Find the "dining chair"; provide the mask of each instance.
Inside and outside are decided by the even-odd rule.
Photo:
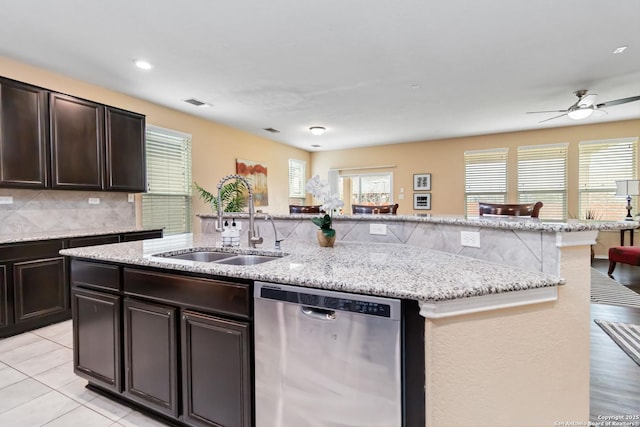
[[[389,214],[396,215],[399,204],[389,205],[364,205],[352,204],[352,214]]]
[[[289,205],[289,213],[308,214],[312,214],[321,213],[321,205]]]
[[[479,216],[489,215],[496,216],[521,216],[534,218],[538,218],[540,210],[543,206],[543,202],[538,201],[534,203],[522,204],[502,204],[479,202]]]

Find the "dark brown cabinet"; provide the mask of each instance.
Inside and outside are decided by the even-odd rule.
[[[173,417],[178,417],[178,407],[177,346],[176,309],[171,307],[139,301],[127,298],[124,302],[124,313],[125,395],[137,402]]]
[[[105,115],[106,137],[105,141],[106,175],[105,189],[112,191],[146,192],[145,149],[145,116],[135,113],[106,106]]]
[[[74,360],[74,372],[80,376],[112,391],[117,392],[122,392],[121,329],[121,297],[102,292],[74,288],[72,292],[72,305],[74,320],[73,324]]]
[[[55,189],[68,189],[99,190],[103,188],[104,114],[104,106],[100,104],[57,93],[50,93],[50,121],[52,176],[51,186]]]
[[[53,258],[35,260],[15,263],[13,267],[14,283],[15,320],[16,324],[30,320],[68,312],[69,308],[65,263],[64,258],[60,256]]]
[[[57,253],[64,246],[60,240],[11,244],[0,246],[0,266],[1,270],[0,300],[2,300],[0,311],[0,337],[8,336],[71,317],[65,259]]]
[[[156,269],[143,269],[73,258],[71,262],[72,294],[74,322],[74,368],[76,373],[89,381],[91,386],[115,392],[118,398],[136,404],[179,423],[191,426],[222,427],[250,427],[252,423],[253,405],[250,286],[248,280],[235,282],[181,275]]]
[[[7,281],[6,268],[4,265],[0,265],[0,328],[4,327],[8,325],[9,310],[7,298]]]
[[[45,188],[72,190],[95,190],[141,192],[146,191],[145,130],[145,116],[139,114],[12,80],[0,77],[0,187]]]
[[[44,89],[8,79],[0,78],[0,186],[5,186],[31,188],[45,188],[48,182],[48,161],[47,96],[48,92]]]
[[[224,319],[187,310],[181,315],[182,395],[184,420],[191,425],[215,427],[221,426],[230,427],[249,427],[251,423],[251,411],[250,340],[248,323]]]

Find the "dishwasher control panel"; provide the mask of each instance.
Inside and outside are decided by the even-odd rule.
[[[311,290],[307,292],[303,289],[298,290],[284,289],[279,286],[263,286],[260,290],[259,297],[261,298],[332,310],[336,310],[370,315],[391,318],[392,316],[390,303],[374,301],[367,301],[366,297],[360,298],[356,295],[349,295],[349,297],[338,296],[340,293],[332,292],[330,293],[336,295],[325,295],[331,292]]]

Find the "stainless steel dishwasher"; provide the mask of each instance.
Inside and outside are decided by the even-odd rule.
[[[401,367],[401,306],[399,300],[269,283],[256,282],[254,287],[255,339],[256,427],[402,427]]]

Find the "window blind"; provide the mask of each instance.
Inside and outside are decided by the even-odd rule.
[[[465,214],[468,216],[478,216],[478,202],[505,203],[507,190],[507,162],[508,148],[495,149],[472,151],[468,151],[464,153],[465,170]]]
[[[289,198],[300,198],[302,199],[306,198],[305,184],[306,172],[306,162],[304,161],[293,159],[289,159],[289,172],[288,176]]]
[[[637,138],[624,138],[620,139],[593,141],[584,141],[579,143],[579,219],[620,220],[626,215],[626,197],[615,196],[616,190],[615,180],[635,179],[637,175]],[[632,201],[633,206],[637,206],[637,201]]]
[[[533,203],[540,200],[545,204],[540,212],[540,219],[563,221],[567,216],[567,167],[568,143],[562,144],[552,144],[533,146],[524,146],[518,147],[517,155],[518,199],[519,203]]]
[[[144,227],[163,227],[165,235],[191,232],[191,184],[192,180],[191,167],[191,136],[177,132],[148,125],[146,132],[146,159],[148,192],[142,195],[142,215]]]

